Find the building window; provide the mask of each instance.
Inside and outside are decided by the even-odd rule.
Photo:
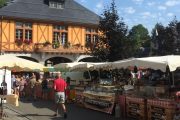
[[[63,46],[68,43],[68,27],[66,26],[58,25],[54,25],[53,28],[53,42],[52,42],[54,46],[52,47],[55,48],[56,48],[60,46],[61,44]]]
[[[32,43],[32,23],[26,23],[20,22],[16,22],[16,41],[19,41],[17,42],[21,41],[28,44]]]
[[[49,1],[49,6],[50,8],[63,9],[64,7],[64,1],[63,0],[61,1]]]
[[[51,8],[57,8],[57,6],[56,2],[49,2],[50,9]]]
[[[87,47],[91,47],[97,43],[98,41],[98,33],[97,29],[90,28],[86,28],[86,41],[85,46]]]

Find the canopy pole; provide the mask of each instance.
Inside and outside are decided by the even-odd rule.
[[[92,77],[89,70],[88,69],[88,73],[90,77],[90,81],[92,81]]]
[[[172,72],[172,84],[174,88],[174,81],[175,83],[174,78],[174,72]]]

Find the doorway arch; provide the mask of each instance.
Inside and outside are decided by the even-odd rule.
[[[21,58],[35,62],[39,63],[40,62],[36,59],[31,57],[25,56],[16,56],[20,58]]]
[[[45,66],[53,66],[60,63],[64,63],[73,62],[69,59],[64,57],[52,57],[46,60],[45,61]]]

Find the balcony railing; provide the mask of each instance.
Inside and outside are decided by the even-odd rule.
[[[46,52],[61,53],[81,53],[81,54],[89,52],[88,51],[88,49],[82,46],[76,46],[78,45],[70,46],[67,47],[67,46],[60,45],[57,47],[51,44],[49,45],[44,46],[44,44],[42,43],[36,43],[34,46],[34,51],[39,52]]]
[[[42,53],[40,52],[53,53],[61,53],[68,54],[75,53],[82,54],[89,53],[89,51],[86,47],[77,45],[68,46],[67,48],[67,46],[63,46],[61,45],[57,48],[55,48],[52,44],[46,45],[43,44],[45,43],[32,43],[28,45],[29,44],[23,44],[18,46],[16,43],[12,42],[9,44],[6,42],[2,42],[2,46],[1,50],[5,51],[9,52],[7,51],[16,52],[37,52]]]

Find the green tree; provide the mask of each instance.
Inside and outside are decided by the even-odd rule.
[[[157,23],[152,31],[151,42],[152,42],[151,47],[151,55],[164,55],[165,51],[166,37],[166,27],[164,27],[161,23]]]
[[[130,29],[128,37],[132,44],[131,43],[132,47],[132,50],[133,56],[144,56],[145,49],[150,49],[150,36],[148,32],[147,28],[145,28],[142,24],[138,24],[140,25],[133,26],[131,30]]]
[[[153,52],[152,53],[156,55],[164,55],[175,54],[179,54],[180,46],[180,26],[177,20],[176,19],[175,17],[172,21],[170,21],[169,25],[166,27],[164,27],[164,26],[160,24],[156,24],[156,25],[152,32],[152,41],[156,47],[155,47],[154,51],[152,50]],[[159,34],[156,34],[157,33]]]
[[[7,1],[8,0],[0,0],[0,8],[2,8],[5,4],[6,6]]]
[[[176,19],[176,17],[174,17],[174,18],[169,24],[167,28],[167,40],[170,46],[171,46],[168,50],[170,51],[167,51],[171,54],[178,54],[177,48],[178,50],[179,48],[178,49],[179,45],[179,42],[180,44],[178,32],[177,28],[178,22]]]
[[[116,8],[114,0],[112,0],[111,6],[109,8],[105,9],[100,20],[98,30],[99,28],[100,34],[98,44],[93,47],[92,51],[93,55],[99,58],[100,60],[105,61],[113,61],[121,59],[123,59],[126,57],[125,46],[127,38],[126,36],[127,32],[127,27],[123,21],[122,22],[123,18],[119,19]]]

